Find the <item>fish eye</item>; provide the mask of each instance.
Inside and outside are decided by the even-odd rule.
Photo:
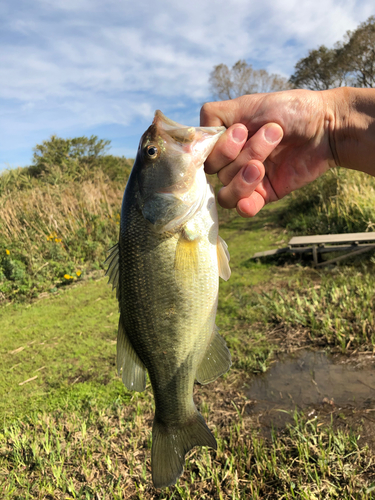
[[[148,147],[147,145],[146,151],[149,158],[153,159],[157,157],[158,153],[158,149],[157,147],[153,145],[149,145]]]

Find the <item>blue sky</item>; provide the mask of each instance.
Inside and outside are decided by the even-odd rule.
[[[331,46],[375,12],[372,0],[191,0],[183,2],[179,0],[14,0],[0,3],[0,169],[30,164],[34,146],[54,134],[64,138],[93,134],[112,141],[111,154],[134,157],[140,136],[150,123],[155,109],[160,109],[169,117],[187,125],[198,125],[201,103],[211,99],[208,78],[213,66],[222,62],[231,66],[240,58],[255,66],[288,77],[293,73],[295,63],[311,49],[323,44]]]

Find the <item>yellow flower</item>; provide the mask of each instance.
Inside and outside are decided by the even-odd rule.
[[[64,278],[68,280],[68,279],[72,279],[73,277],[68,274],[66,274],[65,273]]]
[[[7,248],[5,251],[7,255],[10,255],[10,252]]]
[[[55,242],[58,243],[59,243],[63,240],[61,239],[55,238]]]
[[[79,277],[81,275],[81,271],[79,269],[77,272],[76,270],[76,275]]]

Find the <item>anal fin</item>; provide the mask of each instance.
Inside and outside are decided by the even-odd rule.
[[[219,334],[216,325],[213,337],[209,345],[198,369],[196,375],[197,381],[201,384],[205,384],[210,383],[229,370],[231,363],[231,355],[224,339]]]
[[[130,342],[123,326],[121,316],[120,316],[118,329],[117,346],[117,365],[118,375],[121,377],[124,384],[128,389],[140,392],[144,391],[146,386],[146,368],[138,356]]]

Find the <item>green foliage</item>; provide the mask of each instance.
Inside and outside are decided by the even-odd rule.
[[[289,198],[283,214],[283,223],[291,231],[301,234],[317,234],[357,232],[363,232],[374,229],[375,213],[375,179],[367,174],[346,169],[334,168],[312,183],[299,190],[292,193]]]
[[[85,137],[86,136],[70,139],[63,139],[52,135],[50,139],[42,142],[42,144],[38,144],[34,149],[33,160],[33,166],[29,168],[30,175],[36,177],[58,166],[64,171],[74,170],[75,165],[83,160],[89,164],[96,160],[100,156],[104,154],[110,143],[108,140],[99,140],[97,136]]]
[[[110,141],[98,140],[96,136],[89,138],[83,137],[75,139],[62,139],[52,136],[50,140],[44,142],[35,148],[33,166],[9,170],[0,175],[0,196],[13,191],[35,189],[47,184],[57,186],[65,185],[71,182],[78,182],[92,180],[96,176],[102,174],[113,182],[120,183],[124,187],[131,171],[133,160],[104,154]]]
[[[345,62],[349,72],[353,75],[355,85],[359,87],[375,87],[375,16],[370,16],[366,22],[360,24],[356,30],[347,32],[346,37],[346,42],[343,48]]]
[[[299,60],[295,67],[295,72],[290,79],[290,83],[296,88],[307,88],[313,90],[323,90],[339,86],[346,85],[371,88],[375,86],[375,16],[370,16],[366,22],[360,24],[355,31],[347,31],[343,42],[337,42],[332,50],[323,45],[314,50],[310,50],[308,56]]]
[[[93,138],[61,139],[54,137],[35,148],[34,166],[10,171],[0,176],[0,203],[2,207],[0,214],[0,302],[12,300],[25,300],[81,279],[85,274],[101,268],[106,256],[106,251],[117,241],[119,228],[121,200],[133,161],[104,154],[108,142]]]
[[[310,50],[308,56],[299,60],[295,66],[295,72],[290,78],[290,83],[296,88],[307,88],[313,90],[325,90],[330,88],[342,86],[345,82],[345,78],[347,71],[343,62],[342,51],[339,45],[332,49],[329,49],[323,45],[317,49]]]

